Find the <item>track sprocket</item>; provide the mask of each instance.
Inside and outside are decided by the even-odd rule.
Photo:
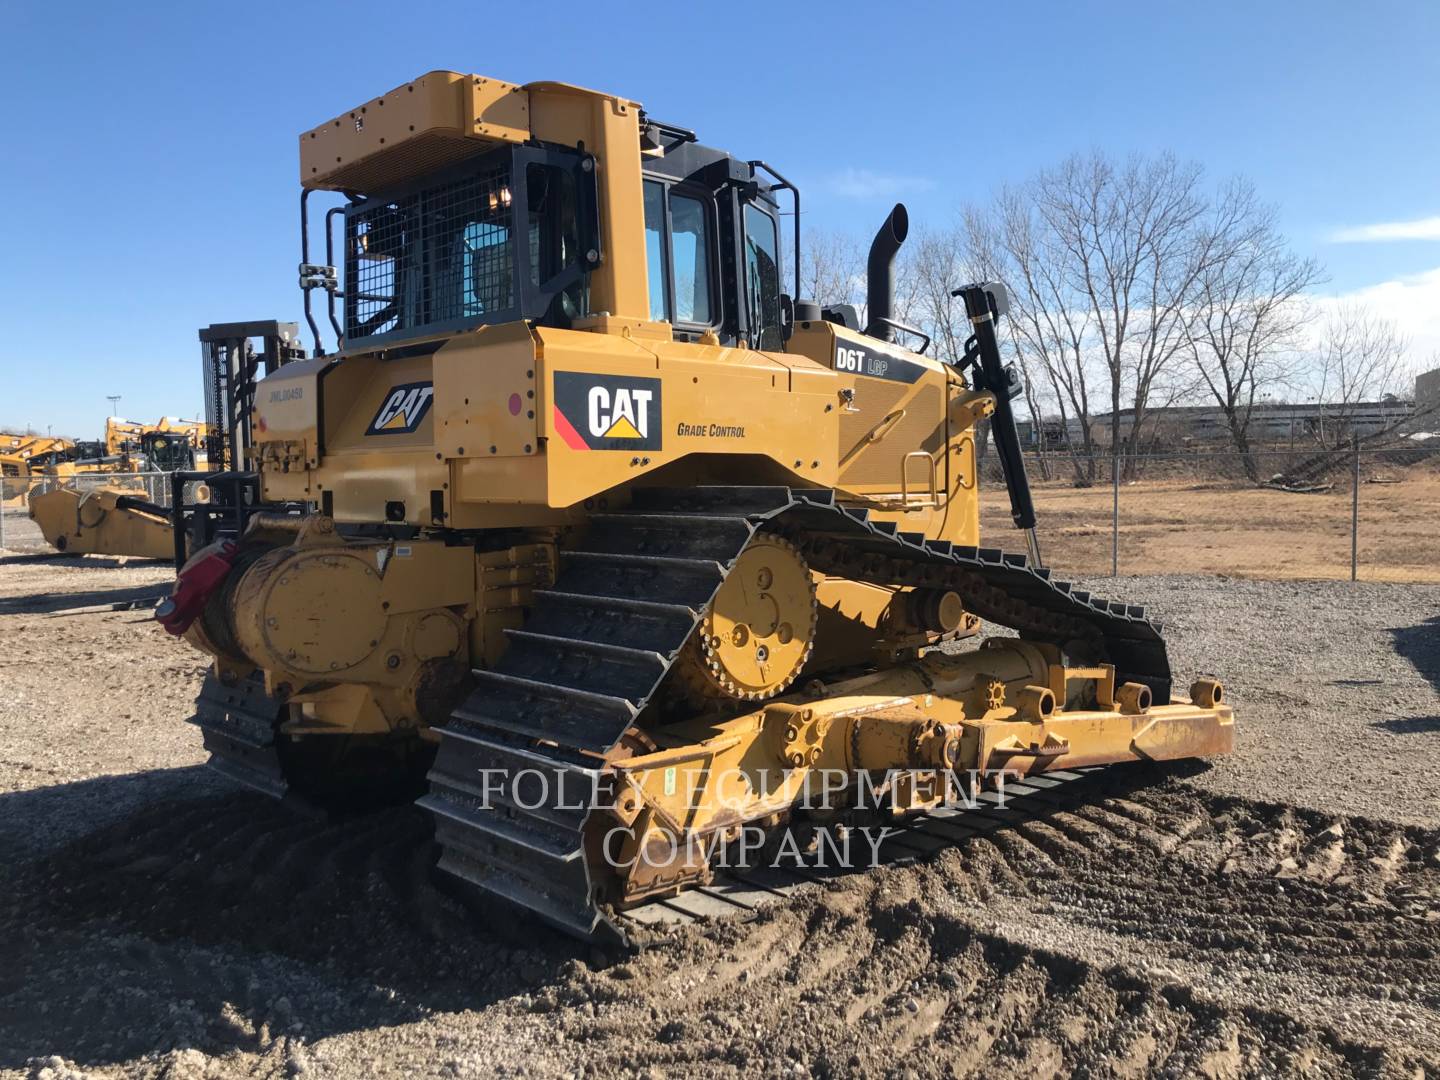
[[[760,531],[738,557],[681,655],[682,675],[686,684],[704,697],[752,701],[768,699],[785,690],[798,676],[812,653],[816,623],[816,583],[805,559],[794,544],[775,534]]]

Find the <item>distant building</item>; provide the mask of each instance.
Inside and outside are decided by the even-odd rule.
[[[1366,435],[1398,423],[1411,414],[1411,403],[1392,399],[1343,407],[1318,403],[1257,405],[1250,414],[1249,437],[1257,443],[1297,442],[1315,437],[1331,438],[1335,425],[1343,422],[1347,433]],[[1224,443],[1231,438],[1224,412],[1215,405],[1158,407],[1146,411],[1142,438],[1164,445],[1185,445],[1195,443]],[[1080,422],[1073,418],[1063,427],[1057,419],[1044,419],[1045,444],[1053,446],[1084,442]],[[1090,417],[1092,443],[1109,447],[1112,436],[1111,413],[1107,412]],[[1120,439],[1128,439],[1134,426],[1132,413],[1123,410],[1118,418]],[[1040,443],[1030,422],[1018,424],[1023,444],[1032,446]],[[1435,377],[1429,392],[1440,399],[1440,370],[1421,377],[1422,381]],[[1421,399],[1417,381],[1417,402]]]
[[[1419,409],[1440,404],[1440,368],[1433,370],[1417,376],[1415,384],[1415,406]]]

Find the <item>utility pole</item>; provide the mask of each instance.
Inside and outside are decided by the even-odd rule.
[[[116,405],[123,395],[107,395],[107,399],[111,404],[111,415],[112,417],[116,416]]]

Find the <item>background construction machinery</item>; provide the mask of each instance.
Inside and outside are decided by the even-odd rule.
[[[70,439],[28,434],[0,432],[0,489],[0,505],[12,506],[24,506],[28,504],[29,484],[26,480],[40,463],[52,455],[62,454],[74,445]]]
[[[102,441],[75,444],[62,439],[24,457],[26,475],[33,478],[20,497],[49,544],[63,553],[120,555],[162,559],[174,558],[177,544],[172,517],[174,479],[189,490],[191,501],[209,502],[212,481],[219,483],[221,506],[235,467],[247,459],[256,379],[301,356],[295,324],[264,321],[218,324],[200,330],[206,420],[186,421],[165,417],[152,425],[108,417]],[[11,451],[16,455],[39,442],[33,440]]]
[[[164,417],[152,424],[112,417],[107,418],[103,439],[93,443],[81,442],[57,448],[31,459],[33,484],[28,494],[29,515],[52,547],[65,554],[101,554],[166,559],[173,551],[169,509],[154,502],[137,474],[193,469],[203,460],[201,423]],[[89,482],[101,477],[111,478],[99,483]]]

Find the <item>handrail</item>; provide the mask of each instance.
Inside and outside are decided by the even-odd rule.
[[[938,481],[938,462],[929,452],[921,450],[907,452],[902,459],[901,472],[901,502],[907,508],[937,508],[942,505]],[[929,497],[912,503],[908,483],[908,461],[916,456],[923,458],[928,465]]]
[[[882,316],[874,316],[871,321],[884,324],[894,329],[920,337],[924,340],[917,352],[923,355],[931,343],[932,339],[930,335],[919,329],[898,321],[894,319]]]

